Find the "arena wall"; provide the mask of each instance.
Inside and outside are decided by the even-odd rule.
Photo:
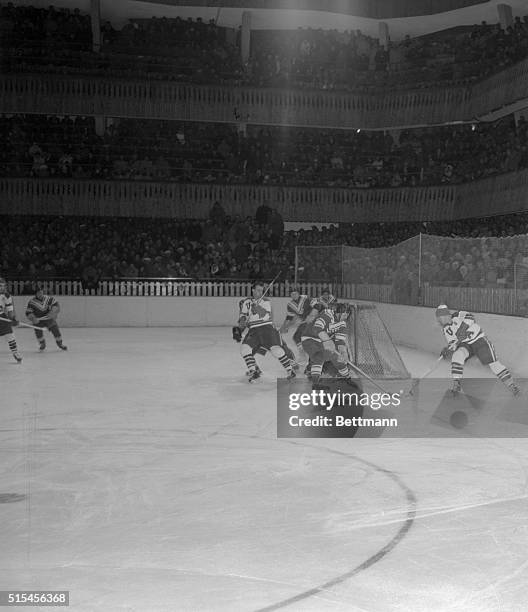
[[[62,311],[58,322],[64,327],[162,327],[185,326],[232,326],[236,321],[239,298],[175,297],[85,297],[61,296],[60,301]],[[378,310],[396,344],[438,354],[443,344],[443,336],[435,322],[434,309],[379,303]],[[479,322],[494,344],[501,359],[518,374],[528,376],[528,319],[518,317],[476,313]],[[275,322],[283,322],[288,298],[275,298],[273,302]],[[18,295],[14,300],[19,319],[24,320],[23,314],[28,297]]]

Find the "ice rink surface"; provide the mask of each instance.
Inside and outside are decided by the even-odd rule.
[[[276,439],[275,377],[281,368],[271,357],[264,358],[265,377],[252,386],[245,381],[244,366],[227,328],[131,329],[71,329],[62,331],[69,352],[59,352],[49,336],[47,352],[40,354],[30,330],[16,331],[25,361],[16,366],[3,343],[0,347],[1,424],[0,431],[0,590],[46,589],[70,590],[70,610],[92,612],[137,611],[251,611],[276,610],[370,612],[473,611],[525,611],[528,607],[528,439]],[[412,375],[423,375],[436,357],[401,349]],[[447,376],[447,365],[442,363],[437,374]]]

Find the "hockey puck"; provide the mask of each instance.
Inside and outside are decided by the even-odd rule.
[[[452,413],[450,417],[450,423],[453,427],[457,429],[461,429],[467,426],[468,422],[468,415],[464,412],[459,410]]]

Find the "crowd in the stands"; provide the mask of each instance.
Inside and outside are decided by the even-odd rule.
[[[292,281],[295,273],[293,262],[297,261],[299,281],[344,282],[391,285],[397,302],[413,302],[419,279],[422,285],[469,287],[509,288],[514,285],[514,268],[517,263],[517,286],[528,291],[528,212],[499,217],[428,223],[340,224],[336,226],[285,232],[283,219],[277,210],[265,205],[259,206],[254,217],[229,217],[218,201],[212,208],[208,220],[132,218],[11,216],[0,218],[4,238],[0,246],[0,273],[10,278],[27,278],[29,283],[39,278],[64,277],[82,280],[85,289],[96,288],[101,279],[136,278],[271,279],[279,270]]]
[[[379,87],[404,87],[463,81],[482,77],[505,68],[528,56],[528,15],[515,17],[511,26],[503,30],[498,23],[461,27],[416,38],[408,37],[381,47],[379,40],[360,32],[300,28],[293,31],[254,30],[251,34],[251,49],[248,61],[242,64],[240,48],[240,31],[197,19],[168,18],[132,19],[121,28],[102,20],[100,48],[94,50],[90,17],[76,9],[50,7],[46,9],[3,2],[0,6],[0,47],[4,50],[0,56],[4,69],[13,71],[41,69],[52,72],[71,71],[109,76],[140,77],[198,83],[242,83],[259,86],[286,87],[304,87],[333,90],[368,90]]]
[[[496,122],[375,132],[251,126],[130,119],[107,120],[97,135],[95,119],[90,117],[50,117],[42,115],[0,116],[0,176],[46,178],[50,177],[174,181],[183,182],[372,188],[385,187],[455,184],[528,167],[528,123],[521,114],[516,121],[512,114]]]

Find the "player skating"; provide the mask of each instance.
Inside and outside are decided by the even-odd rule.
[[[293,286],[290,291],[290,300],[287,305],[287,313],[284,321],[280,329],[281,334],[286,333],[294,322],[297,326],[293,334],[292,338],[298,348],[300,360],[303,356],[303,352],[301,340],[303,332],[306,327],[308,319],[316,316],[317,312],[314,308],[318,300],[307,295],[301,294],[297,286]]]
[[[310,375],[314,388],[318,388],[325,362],[330,362],[335,368],[339,376],[352,382],[350,369],[348,365],[348,347],[346,342],[342,344],[340,335],[346,327],[346,321],[344,317],[347,309],[334,305],[325,309],[316,316],[315,320],[309,323],[305,329],[302,338],[302,345],[309,357],[311,365]],[[340,349],[337,348],[332,336],[337,333],[339,339]]]
[[[61,350],[67,350],[67,346],[63,344],[60,330],[57,321],[57,317],[60,311],[60,306],[55,297],[45,294],[41,285],[37,285],[37,289],[34,297],[29,300],[26,309],[26,317],[31,321],[34,326],[44,329],[48,329],[54,337],[57,345]],[[35,334],[41,351],[45,350],[46,346],[46,341],[42,330],[35,330]]]
[[[295,360],[295,356],[284,340],[279,331],[281,345],[292,364],[293,369],[297,370],[299,366]],[[240,327],[237,325],[232,328],[232,336],[235,341],[239,343],[242,342],[243,337],[248,333],[248,330]],[[264,357],[269,351],[264,346],[253,347],[252,354],[254,358],[258,354]],[[240,319],[242,312],[242,307],[246,299],[239,300],[239,307],[238,318]],[[257,363],[256,368],[259,377],[263,373]],[[248,370],[245,375],[249,377],[252,373]]]
[[[514,395],[519,395],[520,388],[516,385],[508,368],[499,361],[493,345],[476,322],[473,314],[465,311],[456,311],[451,313],[447,305],[443,304],[436,309],[436,318],[442,327],[447,344],[441,351],[443,358],[451,360],[451,372],[453,380],[451,391],[456,394],[461,390],[461,381],[463,377],[465,362],[473,356],[477,356],[481,363],[488,366],[501,382],[507,386]]]
[[[15,315],[13,301],[11,296],[8,291],[6,279],[0,278],[0,319],[9,319],[9,321],[4,320],[0,320],[0,336],[5,337],[8,343],[9,348],[15,360],[19,363],[23,360],[19,353],[15,336],[13,332],[13,326],[18,325]]]
[[[248,380],[252,382],[260,377],[261,372],[257,365],[253,352],[262,348],[270,351],[279,361],[286,371],[288,379],[295,377],[292,360],[288,356],[282,345],[282,340],[279,332],[274,326],[272,316],[272,309],[270,300],[264,296],[264,283],[257,281],[253,286],[252,291],[253,297],[245,299],[241,305],[238,326],[242,331],[247,327],[248,331],[242,342],[240,352],[248,368],[249,373]]]

